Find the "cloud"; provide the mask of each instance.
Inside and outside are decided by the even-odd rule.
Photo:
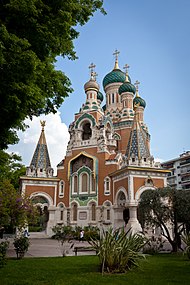
[[[164,159],[158,158],[154,158],[155,163],[156,162],[160,162],[160,163],[164,162]]]
[[[20,140],[18,144],[13,146],[10,146],[8,150],[10,152],[15,152],[22,156],[23,165],[29,166],[41,133],[41,127],[40,120],[46,120],[45,132],[46,140],[48,148],[51,164],[54,169],[54,172],[56,172],[56,165],[64,158],[66,151],[67,146],[69,139],[69,135],[67,126],[61,121],[60,112],[58,112],[55,114],[43,115],[39,117],[33,117],[32,121],[28,119],[24,122],[30,127],[24,132],[17,132]]]

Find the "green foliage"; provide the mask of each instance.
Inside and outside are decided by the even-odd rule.
[[[21,228],[25,226],[26,222],[34,221],[36,218],[36,209],[29,198],[27,197],[23,197],[18,193],[10,182],[9,180],[2,180],[4,181],[0,181],[0,227],[3,227],[11,225],[14,227],[18,227]]]
[[[152,235],[148,240],[144,247],[143,248],[143,253],[148,254],[158,254],[162,249],[163,251],[163,247],[165,240],[163,240],[162,236],[158,236]]]
[[[87,226],[83,228],[84,232],[84,240],[86,241],[90,241],[91,239],[92,238],[99,239],[100,233],[99,228],[97,227],[91,226]],[[76,226],[73,232],[73,235],[74,239],[80,239],[80,232],[82,229],[82,227]]]
[[[145,244],[146,240],[144,236],[136,234],[132,235],[132,234],[128,232],[126,233],[123,229],[114,231],[110,228],[107,232],[103,231],[103,233],[99,240],[92,238],[90,242],[89,242],[96,251],[99,257],[100,261],[102,274],[105,272],[114,273],[121,273],[125,272],[129,270],[134,266],[138,266],[140,259],[145,256],[139,252]]]
[[[23,122],[25,118],[39,115],[44,113],[47,114],[51,112],[55,113],[69,93],[72,92],[71,83],[67,76],[63,73],[55,69],[56,56],[67,57],[72,60],[76,59],[73,42],[79,35],[76,26],[86,24],[97,9],[104,13],[102,0],[74,0],[66,1],[58,0],[54,1],[34,0],[3,0],[0,6],[0,94],[1,101],[0,108],[0,149],[5,149],[10,144],[16,143],[18,140],[15,130],[25,128]]]
[[[6,263],[6,254],[9,247],[9,241],[4,241],[0,242],[0,268],[4,266]]]
[[[182,238],[182,239],[185,244],[185,251],[189,259],[190,259],[190,234],[188,233],[183,233]]]
[[[0,180],[6,179],[10,180],[10,182],[14,187],[17,190],[19,190],[19,180],[20,176],[24,175],[26,171],[26,170],[25,166],[21,164],[21,157],[13,153],[9,154],[4,151],[0,150]]]
[[[150,225],[151,227],[153,226],[157,227],[161,229],[161,234],[168,240],[172,247],[173,252],[176,252],[180,247],[180,236],[184,229],[189,226],[190,216],[190,195],[189,191],[181,190],[177,190],[170,188],[162,188],[158,189],[152,190],[147,190],[143,192],[140,198],[139,207],[139,216],[141,219],[141,224],[143,228]],[[168,228],[172,226],[173,230],[173,234]]]
[[[30,245],[30,242],[28,238],[23,236],[21,236],[16,238],[15,237],[13,244],[17,254],[17,260],[19,257],[19,259],[23,257],[25,256],[23,255],[27,252]]]
[[[68,226],[61,225],[57,225],[53,227],[52,230],[54,233],[53,238],[59,240],[57,241],[61,241],[63,243],[66,241],[71,240],[69,239],[73,238],[73,232],[72,227]]]

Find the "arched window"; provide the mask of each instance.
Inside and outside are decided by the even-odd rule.
[[[73,194],[77,194],[78,192],[78,177],[79,176],[75,175],[73,177]]]
[[[92,203],[91,208],[91,215],[92,213],[91,219],[92,221],[96,221],[96,204],[94,203]]]
[[[64,218],[63,212],[64,214],[64,208],[63,204],[59,204],[60,212],[60,221],[63,221],[63,216]]]
[[[110,220],[110,209],[107,209],[106,212],[106,219],[109,220]]]
[[[105,211],[105,218],[107,222],[110,222],[111,218],[111,203],[108,201],[104,203]]]
[[[89,140],[91,138],[92,134],[91,126],[89,122],[85,122],[87,123],[83,124],[82,140]]]
[[[88,192],[88,177],[87,173],[83,173],[81,176],[81,192]]]
[[[77,204],[73,204],[72,211],[73,209],[73,221],[77,221]]]
[[[106,195],[110,195],[110,178],[108,177],[107,176],[104,180],[104,194]]]
[[[64,196],[64,190],[65,184],[63,180],[61,180],[59,184],[59,196],[62,197]]]

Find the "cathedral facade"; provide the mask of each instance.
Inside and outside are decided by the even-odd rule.
[[[74,120],[69,126],[70,140],[68,144],[65,158],[57,165],[57,177],[53,176],[53,170],[50,163],[44,128],[45,123],[41,121],[42,127],[41,134],[30,165],[27,169],[26,175],[21,178],[21,188],[23,194],[31,197],[36,205],[48,213],[46,231],[47,235],[52,236],[52,227],[58,224],[74,226],[95,226],[105,229],[109,227],[118,228],[123,227],[132,228],[133,232],[141,231],[141,226],[137,217],[138,202],[143,191],[166,186],[167,171],[160,167],[160,164],[155,162],[153,157],[150,153],[150,135],[144,120],[145,100],[140,97],[138,90],[139,81],[132,85],[128,72],[128,65],[125,66],[126,73],[120,69],[118,63],[118,53],[116,51],[114,69],[103,78],[103,86],[106,104],[102,107],[103,95],[97,82],[93,63],[90,67],[91,72],[89,81],[84,86],[86,101],[75,115]]]

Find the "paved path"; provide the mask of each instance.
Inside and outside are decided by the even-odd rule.
[[[28,251],[25,255],[25,257],[49,257],[62,256],[63,248],[60,243],[56,240],[48,238],[29,238],[30,242],[30,246]],[[81,242],[77,241],[73,241],[74,244],[72,248],[70,248],[72,244],[73,243],[66,244],[66,248],[67,254],[65,255],[74,256],[73,248],[76,246],[89,246],[88,242]],[[10,242],[9,248],[7,254],[8,257],[16,257],[16,253],[14,249],[13,242],[13,238],[11,238],[7,240],[11,241]],[[87,252],[83,253],[79,253],[78,255],[86,254],[93,254],[93,252]]]

